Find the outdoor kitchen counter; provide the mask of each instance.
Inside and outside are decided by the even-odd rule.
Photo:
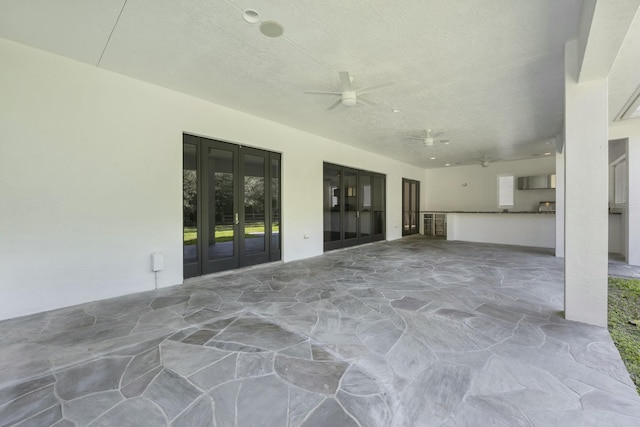
[[[489,211],[485,212],[433,211],[424,211],[424,213],[446,213],[446,231],[447,240],[454,240],[465,241],[551,248],[555,248],[555,215],[551,213],[525,212],[499,212]]]
[[[553,216],[556,212],[548,212],[526,211],[506,211],[508,212],[500,211],[444,211],[428,210],[426,211],[421,211],[420,214],[427,213],[443,213],[448,214],[452,213],[461,214],[542,214],[547,215],[552,214]]]

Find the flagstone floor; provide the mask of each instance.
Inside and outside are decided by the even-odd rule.
[[[193,281],[185,285],[112,299],[0,322],[0,426],[218,426],[304,426],[399,426],[640,426],[640,399],[606,329],[563,320],[563,263],[548,250],[508,246],[429,240],[417,236],[330,253],[312,259],[265,266]]]

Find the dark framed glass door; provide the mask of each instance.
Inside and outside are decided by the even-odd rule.
[[[375,174],[373,176],[373,190],[372,188],[373,198],[372,202],[373,210],[373,233],[372,240],[377,241],[384,240],[386,235],[386,218],[385,214],[386,204],[386,180],[384,176]]]
[[[218,143],[214,141],[201,141],[204,156],[201,166],[203,202],[201,212],[203,223],[201,227],[203,239],[203,260],[205,264],[200,274],[204,274],[239,267],[239,257],[238,210],[239,204],[237,188],[238,182],[238,147],[230,144]]]
[[[325,251],[385,239],[385,176],[381,174],[325,163],[323,175],[323,213],[324,247]]]
[[[343,192],[344,198],[342,222],[343,230],[343,247],[353,246],[359,244],[358,198],[358,170],[343,168]]]
[[[403,221],[402,236],[406,235],[417,234],[419,231],[419,225],[418,221],[419,217],[419,199],[420,185],[419,181],[403,178],[402,183],[402,215]]]
[[[184,134],[183,146],[183,202],[184,278],[191,277],[280,259],[280,154]]]

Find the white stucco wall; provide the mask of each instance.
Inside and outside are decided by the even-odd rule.
[[[150,254],[157,251],[165,253],[165,269],[159,273],[159,287],[182,283],[182,132],[282,152],[283,260],[288,261],[322,254],[322,166],[324,161],[387,174],[387,240],[401,238],[401,178],[424,179],[424,170],[263,119],[67,59],[0,39],[0,212],[0,319],[146,290],[154,289],[154,276],[150,268]]]
[[[484,169],[480,164],[426,170],[424,181],[421,185],[421,189],[423,196],[421,202],[423,210],[474,211],[498,211],[497,202],[497,174],[512,174],[517,177],[555,173],[555,160],[552,156],[536,159],[492,163]],[[515,200],[515,207],[510,211],[537,211],[540,201],[555,201],[555,190],[550,189],[542,190],[518,190],[516,181]],[[550,146],[548,151],[553,151],[554,147]]]

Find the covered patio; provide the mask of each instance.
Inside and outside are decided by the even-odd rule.
[[[184,285],[144,292],[0,322],[0,426],[27,425],[50,426],[431,426],[488,425],[529,426],[636,426],[640,424],[640,399],[606,329],[563,319],[563,261],[547,249],[434,240],[418,236],[334,252],[306,260],[275,264],[192,280]]]

